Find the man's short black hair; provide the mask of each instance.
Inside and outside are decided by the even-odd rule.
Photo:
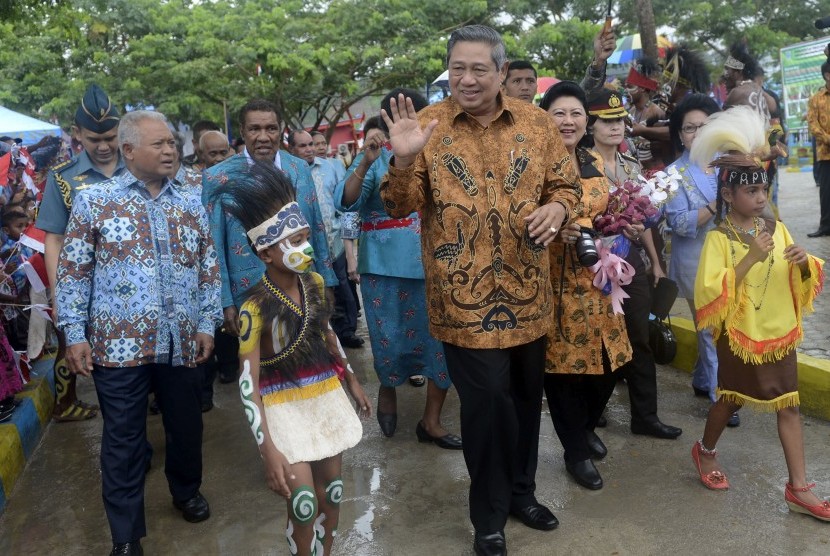
[[[279,117],[279,114],[276,105],[271,102],[264,99],[252,99],[245,104],[239,111],[239,122],[240,126],[244,126],[247,113],[252,112],[272,112]]]
[[[514,60],[509,63],[507,72],[506,76],[509,77],[511,71],[516,70],[524,70],[528,69],[533,71],[534,78],[538,78],[537,72],[535,68],[529,61],[523,60]]]
[[[291,148],[295,147],[296,143],[296,135],[304,132],[312,135],[314,134],[304,129],[295,129],[289,131],[287,135],[287,140],[286,138],[288,144]]]
[[[312,137],[312,138],[319,135],[319,136],[323,136],[325,139],[325,133],[324,133],[321,131],[316,129],[309,132]]]
[[[822,76],[825,74],[830,74],[830,58],[821,65],[821,70]]]
[[[193,124],[192,128],[193,138],[198,141],[198,140],[205,131],[221,131],[221,128],[215,123],[211,121],[205,120],[200,120]]]

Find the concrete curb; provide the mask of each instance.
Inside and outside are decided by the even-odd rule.
[[[0,424],[0,515],[2,515],[7,501],[17,480],[24,470],[26,463],[33,453],[50,421],[54,404],[55,389],[53,369],[54,357],[35,362],[35,369],[41,366],[46,367],[40,374],[44,377],[31,380],[17,396],[21,403],[15,410],[11,420]]]
[[[801,410],[804,414],[830,421],[830,361],[798,353],[798,376]],[[677,317],[671,320],[672,329],[677,339],[678,346],[676,358],[671,362],[671,366],[692,373],[697,357],[697,339],[693,321]]]

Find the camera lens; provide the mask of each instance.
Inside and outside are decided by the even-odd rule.
[[[587,267],[595,265],[599,260],[599,256],[594,239],[592,230],[582,228],[575,242],[575,246],[577,257],[581,265]]]

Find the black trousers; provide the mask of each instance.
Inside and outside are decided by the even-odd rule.
[[[471,521],[476,531],[482,534],[489,534],[503,530],[511,507],[519,509],[535,502],[535,486],[542,398],[546,337],[530,343],[506,349],[471,349],[443,343],[448,370],[459,395],[461,408],[461,431],[463,439],[463,452],[470,478],[469,504]]]
[[[166,441],[165,473],[173,500],[184,501],[194,496],[202,484],[202,435],[201,390],[203,382],[203,372],[200,368],[178,367],[160,364],[150,364],[134,367],[113,368],[94,366],[93,377],[103,418],[103,427],[101,447],[102,492],[104,505],[114,544],[135,541],[146,535],[144,508],[145,467],[148,455],[148,445],[146,435],[147,409],[147,397],[152,386],[163,410],[162,415]]]
[[[630,400],[631,422],[640,424],[657,421],[657,394],[656,367],[649,343],[649,328],[648,324],[650,312],[652,287],[648,279],[644,264],[636,247],[632,245],[627,260],[635,269],[635,275],[631,283],[623,288],[630,297],[623,301],[624,320],[633,352],[632,360],[621,367],[619,371],[626,380]]]
[[[332,328],[338,337],[348,337],[354,335],[357,327],[357,305],[348,279],[345,252],[333,261],[333,269],[338,279],[339,283],[334,289],[335,306],[331,321]]]
[[[816,163],[817,169],[817,182],[819,186],[820,204],[820,219],[818,231],[830,233],[830,161],[820,161]]]
[[[209,361],[204,366],[204,379],[202,391],[203,400],[208,401],[212,401],[214,392],[214,383],[218,372],[233,374],[237,374],[239,367],[238,350],[239,352],[239,341],[238,337],[227,334],[217,327],[214,334],[214,352]]]
[[[590,455],[586,437],[586,431],[593,431],[613,392],[616,382],[616,376],[612,372],[606,351],[603,348],[603,375],[581,375],[546,373],[544,379],[544,388],[554,427],[558,437],[564,449],[564,458],[566,462],[577,462],[589,459]]]

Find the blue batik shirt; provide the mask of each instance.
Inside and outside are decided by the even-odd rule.
[[[196,191],[166,178],[158,196],[152,198],[144,183],[126,171],[117,177],[79,192],[74,201],[59,262],[56,295],[58,310],[58,327],[62,329],[69,345],[90,341],[94,363],[106,367],[128,367],[154,363],[194,366],[197,354],[195,337],[198,332],[211,335],[223,319],[220,301],[220,276],[207,215]]]

